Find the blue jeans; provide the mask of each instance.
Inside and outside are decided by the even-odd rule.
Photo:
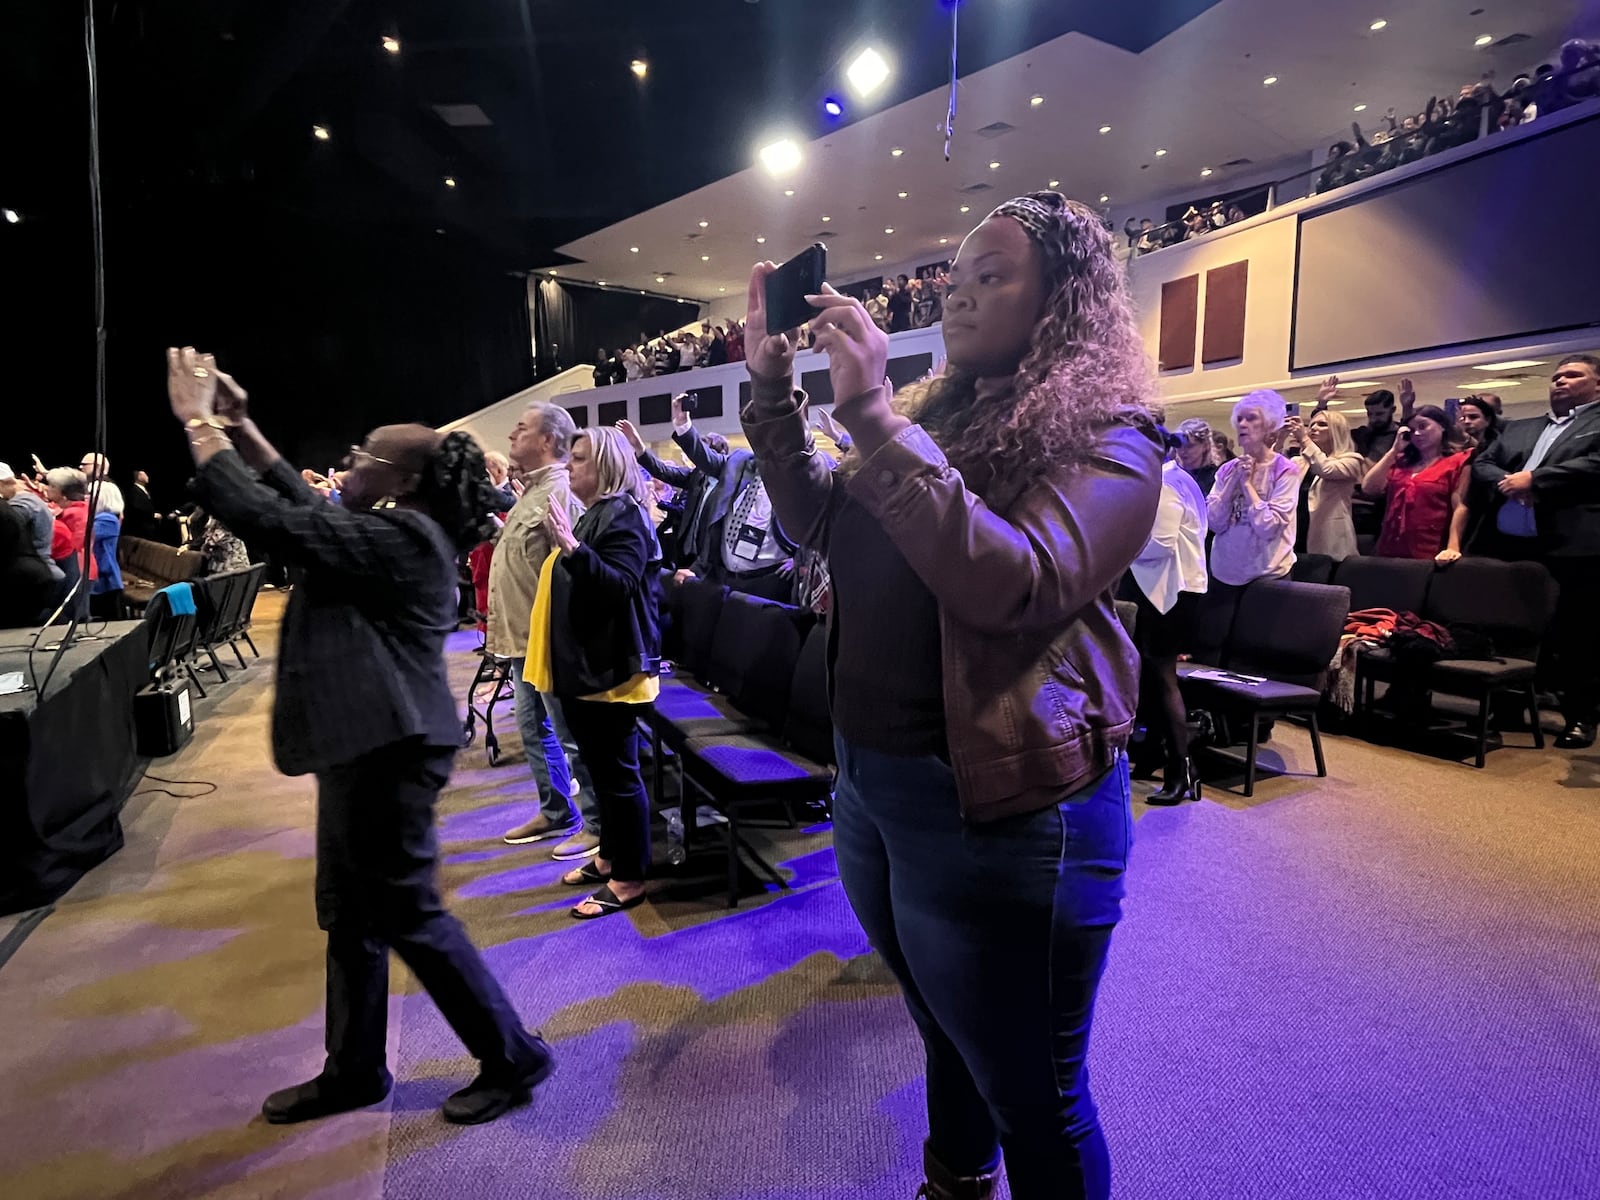
[[[1122,755],[1111,770],[1039,811],[979,825],[963,822],[952,769],[938,757],[907,758],[853,748],[836,737],[840,768],[834,809],[836,857],[847,896],[870,940],[897,977],[926,1051],[930,1151],[958,1176],[980,1175],[997,1169],[1002,1152],[1014,1200],[1106,1200],[1110,1194],[1110,1163],[1085,1064],[1096,991],[1121,905],[1132,826],[1128,766]]]
[[[553,825],[565,827],[575,821],[570,791],[570,783],[575,777],[579,786],[578,807],[583,827],[598,836],[600,826],[599,811],[592,782],[565,721],[559,702],[553,695],[541,693],[523,678],[525,658],[511,658],[517,722],[540,801],[541,810]]]

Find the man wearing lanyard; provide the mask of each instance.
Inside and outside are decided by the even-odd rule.
[[[1594,745],[1600,698],[1596,664],[1600,662],[1600,627],[1593,615],[1600,598],[1600,357],[1576,355],[1561,360],[1551,378],[1549,415],[1509,422],[1499,437],[1474,463],[1474,477],[1495,502],[1494,512],[1485,516],[1474,550],[1509,560],[1537,560],[1547,567],[1561,588],[1556,613],[1545,640],[1552,684],[1560,700],[1565,727],[1556,744],[1562,749],[1583,749]]]

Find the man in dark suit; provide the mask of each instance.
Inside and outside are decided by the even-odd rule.
[[[1594,744],[1600,707],[1600,624],[1594,616],[1600,603],[1600,358],[1579,354],[1561,360],[1551,378],[1549,415],[1508,422],[1495,442],[1474,462],[1474,479],[1489,508],[1475,516],[1477,524],[1472,551],[1510,560],[1533,560],[1543,562],[1561,587],[1557,610],[1546,640],[1550,682],[1558,696],[1566,726],[1556,745],[1568,749],[1584,749]]]
[[[135,472],[134,485],[124,494],[125,508],[123,520],[123,530],[126,535],[148,540],[156,540],[159,517],[150,492],[148,475],[143,470]]]

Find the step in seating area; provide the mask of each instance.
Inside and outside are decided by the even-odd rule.
[[[728,907],[738,904],[739,823],[749,808],[782,806],[792,825],[798,810],[830,803],[835,769],[826,680],[827,628],[802,609],[733,592],[722,586],[691,580],[680,586],[663,583],[663,656],[674,664],[673,674],[662,676],[660,695],[645,716],[654,749],[653,791],[659,806],[668,755],[677,765],[686,844],[696,836],[696,795],[727,818]],[[782,886],[779,875],[746,846],[747,853]]]

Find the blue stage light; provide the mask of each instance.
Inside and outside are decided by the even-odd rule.
[[[829,97],[823,101],[823,109],[827,116],[834,118],[842,117],[844,111],[842,103],[837,99],[833,97]]]

